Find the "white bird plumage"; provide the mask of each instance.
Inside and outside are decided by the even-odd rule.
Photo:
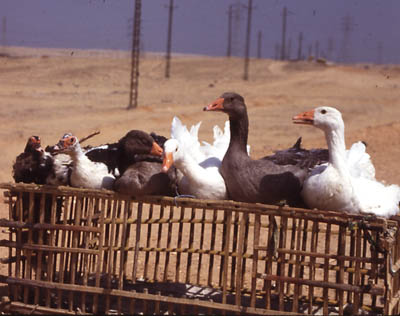
[[[163,170],[167,171],[172,162],[182,174],[179,178],[178,183],[179,193],[187,195],[192,195],[198,198],[207,199],[225,199],[227,194],[224,180],[219,172],[220,165],[229,143],[229,135],[222,131],[218,126],[214,127],[214,141],[213,145],[203,142],[202,146],[198,139],[198,133],[201,122],[194,125],[188,130],[177,117],[174,116],[171,127],[171,138],[164,145],[164,157]],[[229,131],[229,125],[227,130]]]
[[[315,167],[303,184],[302,196],[309,207],[328,210],[338,210],[353,213],[372,213],[379,216],[388,217],[394,215],[399,211],[400,187],[396,185],[385,185],[375,179],[375,169],[366,151],[365,145],[361,142],[354,143],[350,150],[346,150],[344,132],[344,123],[341,114],[337,109],[330,107],[319,107],[314,110],[302,113],[294,117],[295,123],[310,124],[323,130],[327,141],[329,152],[329,163]]]
[[[77,187],[97,189],[112,189],[115,178],[112,174],[108,172],[108,168],[105,164],[91,161],[84,153],[77,138],[71,134],[67,134],[59,141],[58,146],[61,152],[67,154],[71,157],[73,164],[70,178],[70,182],[73,187]]]

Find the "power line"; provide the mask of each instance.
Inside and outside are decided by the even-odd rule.
[[[141,17],[141,0],[135,0],[134,13],[134,18],[132,38],[131,63],[131,78],[129,102],[127,109],[137,108],[138,91],[139,75],[140,44],[140,39]]]

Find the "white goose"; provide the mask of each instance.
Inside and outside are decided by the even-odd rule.
[[[171,137],[164,145],[164,159],[162,168],[163,172],[167,172],[173,163],[182,174],[178,179],[179,194],[191,195],[203,199],[227,199],[227,194],[224,180],[219,172],[220,165],[229,143],[229,136],[222,132],[218,127],[214,127],[214,146],[207,143],[201,146],[198,140],[198,131],[201,123],[191,127],[190,132],[181,122],[177,117],[174,117],[171,129]],[[223,143],[227,138],[227,145]]]
[[[396,185],[385,185],[375,179],[375,170],[365,149],[365,145],[360,142],[354,144],[350,150],[346,151],[344,132],[344,123],[341,114],[337,109],[330,107],[319,107],[313,110],[299,114],[293,118],[295,123],[314,125],[324,131],[329,151],[329,163],[315,167],[303,184],[302,196],[308,207],[329,210],[338,210],[353,213],[372,213],[379,216],[388,217],[395,214],[399,211],[400,187]]]
[[[73,164],[70,178],[70,182],[73,187],[77,187],[97,189],[112,189],[115,178],[112,174],[108,172],[108,168],[105,164],[91,161],[84,153],[77,138],[71,134],[67,134],[62,137],[57,146],[58,146],[60,152],[67,154],[71,157]]]

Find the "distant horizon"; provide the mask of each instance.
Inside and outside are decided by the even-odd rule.
[[[10,57],[16,56],[17,57],[44,56],[48,55],[53,56],[61,56],[94,57],[107,57],[130,58],[131,54],[130,50],[105,48],[77,48],[69,47],[71,48],[57,47],[44,47],[22,46],[14,45],[16,46],[6,46],[6,50],[5,53],[10,55]],[[244,59],[244,57],[238,56],[233,56],[229,57],[225,56],[218,56],[195,53],[170,52],[172,57],[181,57],[218,58],[227,58]],[[350,63],[341,63],[340,61],[336,61],[323,58],[318,58],[334,64],[343,65],[365,65],[388,66],[400,66],[396,63],[378,64],[371,62],[367,62],[363,61]],[[165,58],[165,52],[145,51],[140,53],[142,56],[147,54],[161,59]],[[295,60],[297,59],[283,60],[265,57],[260,58],[280,62],[296,62],[300,61],[307,62],[309,59]],[[36,50],[38,51],[42,50],[45,51],[39,54],[16,53],[15,50],[20,50]],[[7,53],[8,48],[14,52],[12,53]],[[251,60],[256,60],[258,57],[250,57]],[[3,52],[1,46],[0,48],[0,56]],[[311,61],[316,61],[314,57]],[[92,55],[85,54],[90,52]],[[52,50],[54,52],[49,54]],[[119,54],[121,56],[115,56]]]
[[[280,0],[269,1],[253,0],[252,20],[250,34],[250,57],[256,57],[260,53],[262,58],[275,59],[280,57],[282,43],[284,43],[284,54],[291,59],[296,59],[301,46],[301,55],[304,59],[311,55],[342,63],[357,63],[400,64],[400,44],[398,32],[400,28],[400,1],[392,0],[381,2],[376,0],[350,1],[342,0],[330,1],[310,0],[306,1]],[[1,0],[0,5],[0,46],[18,46],[55,48],[102,49],[129,51],[131,46],[132,19],[134,8],[134,1],[130,0],[113,1],[109,0]],[[232,39],[231,55],[238,57],[244,57],[247,17],[247,0],[176,0],[172,28],[172,52],[176,53],[223,57],[227,55],[228,14],[229,8],[233,8],[232,23]],[[142,1],[141,45],[144,52],[164,53],[166,49],[169,0]],[[284,8],[287,8],[285,42],[282,41],[283,33],[282,17]]]

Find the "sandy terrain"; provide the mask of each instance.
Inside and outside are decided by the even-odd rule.
[[[125,53],[8,49],[14,57],[0,57],[0,146],[3,150],[0,159],[0,182],[12,181],[12,165],[15,158],[24,148],[27,138],[31,135],[40,135],[44,146],[56,143],[63,133],[71,131],[80,138],[100,129],[101,134],[87,142],[93,145],[116,141],[132,128],[169,136],[171,119],[176,115],[186,124],[194,124],[201,120],[200,139],[210,141],[213,124],[222,125],[227,118],[224,114],[203,112],[202,108],[226,91],[236,91],[245,97],[250,123],[249,141],[252,156],[256,158],[270,153],[274,150],[286,148],[302,135],[304,148],[326,147],[322,132],[314,128],[292,124],[291,119],[293,115],[320,105],[332,105],[342,111],[346,125],[346,139],[348,146],[356,140],[365,140],[377,171],[377,178],[386,182],[400,184],[400,170],[397,166],[400,155],[400,66],[355,65],[351,66],[327,65],[311,62],[280,62],[268,60],[252,60],[250,64],[250,80],[242,81],[243,63],[241,59],[210,58],[199,56],[180,56],[172,59],[170,79],[164,79],[164,60],[160,57],[148,55],[140,63],[139,108],[127,111],[129,95],[130,61]],[[1,192],[0,217],[8,217],[8,210],[2,202]]]

